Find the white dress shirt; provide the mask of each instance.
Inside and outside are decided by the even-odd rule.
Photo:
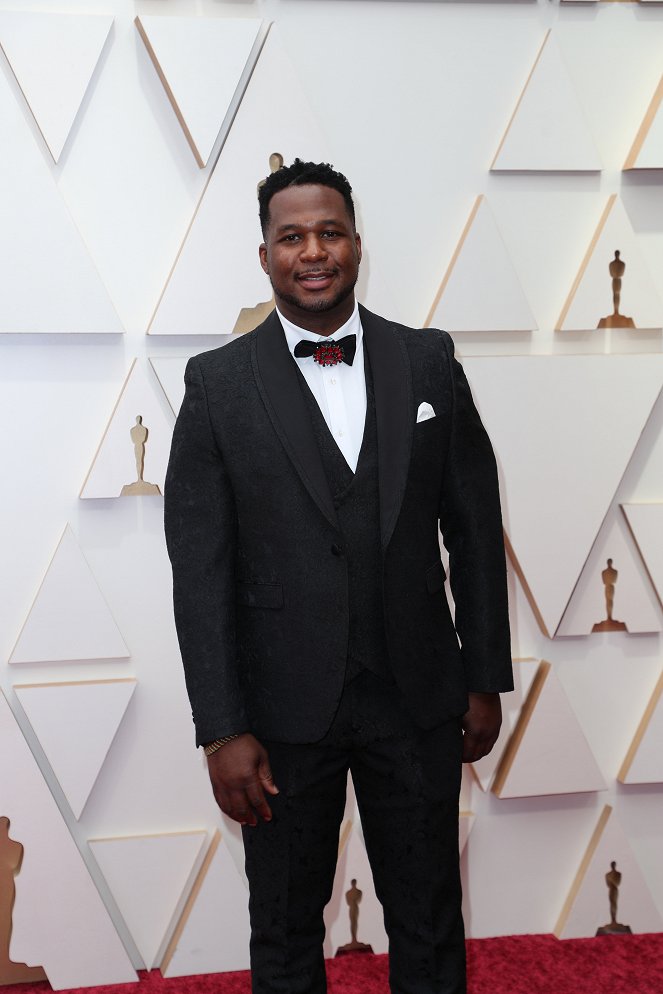
[[[287,344],[317,402],[333,437],[351,469],[355,473],[363,437],[366,414],[366,388],[364,367],[363,333],[356,301],[354,310],[347,322],[329,337],[336,341],[350,334],[356,334],[357,343],[355,356],[352,366],[342,363],[331,366],[322,366],[311,357],[294,357],[294,349],[300,340],[324,343],[328,338],[298,327],[286,319],[277,308],[277,313],[284,330]]]

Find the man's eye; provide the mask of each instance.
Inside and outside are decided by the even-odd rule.
[[[339,237],[339,233],[335,231],[327,231],[323,232],[323,237],[328,238],[335,238]]]
[[[297,240],[298,240],[299,236],[295,234],[290,234],[285,236],[283,240],[287,242],[293,242]]]

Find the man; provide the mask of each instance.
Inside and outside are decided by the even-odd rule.
[[[503,546],[495,461],[450,340],[442,331],[406,329],[356,306],[353,292],[362,255],[349,183],[329,166],[298,161],[269,176],[259,193],[263,238],[259,259],[273,286],[277,309],[256,330],[224,348],[193,358],[186,369],[186,394],[174,433],[166,490],[166,530],[173,569],[176,619],[198,744],[205,746],[214,793],[221,809],[243,827],[250,895],[252,976],[254,994],[324,994],[323,909],[331,895],[348,770],[352,773],[365,839],[390,942],[390,981],[393,994],[457,994],[465,990],[464,945],[458,860],[458,800],[461,760],[474,761],[493,748],[502,718],[498,693],[512,688]],[[456,612],[454,629],[444,591],[437,524],[447,544]]]

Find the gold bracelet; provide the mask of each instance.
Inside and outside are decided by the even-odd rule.
[[[238,738],[240,733],[236,733],[213,741],[203,746],[204,752],[206,756],[210,756],[223,746],[235,739]]]

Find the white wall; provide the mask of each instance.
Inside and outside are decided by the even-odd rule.
[[[0,398],[2,490],[0,496],[0,684],[102,894],[135,966],[143,962],[86,845],[91,838],[222,828],[224,840],[241,863],[238,836],[217,814],[193,740],[170,607],[170,575],[162,537],[162,498],[80,500],[78,496],[133,358],[163,357],[184,357],[221,343],[223,336],[148,336],[145,332],[213,166],[199,169],[133,23],[135,14],[262,18],[274,22],[335,165],[348,175],[356,192],[365,256],[360,290],[368,305],[411,325],[423,324],[478,193],[486,195],[539,328],[534,333],[462,333],[455,338],[461,356],[661,351],[661,334],[565,335],[553,330],[609,194],[620,194],[644,261],[663,297],[663,171],[620,172],[663,69],[663,6],[622,3],[562,4],[548,2],[381,2],[377,0],[195,0],[41,0],[20,9],[111,14],[115,21],[63,152],[55,165],[8,66],[0,53],[0,91],[19,108],[13,144],[1,152],[9,173],[20,165],[11,150],[28,148],[55,182],[122,323],[126,334],[16,334],[0,320]],[[608,785],[606,792],[504,800],[467,783],[464,802],[477,816],[463,858],[468,932],[471,936],[552,931],[604,802],[611,803],[663,915],[662,785],[619,786],[615,779],[661,669],[661,635],[615,633],[551,640],[542,633],[515,572],[511,576],[514,655],[551,661]],[[82,815],[76,822],[12,689],[12,684],[113,678],[135,676],[139,684]],[[129,660],[8,665],[9,656],[66,522],[70,523],[131,653]],[[489,173],[490,164],[548,27],[552,27],[604,166],[602,173]],[[663,501],[662,401],[658,401],[641,440],[634,429],[634,453],[618,497],[605,492],[602,515],[622,501]],[[529,508],[533,530],[573,511],[574,480],[561,478],[542,504]],[[32,272],[25,293],[39,298],[44,272],[57,263],[37,233],[21,266]],[[506,394],[503,404],[524,436],[536,428],[536,412],[518,410],[518,398]],[[19,228],[32,207],[25,196],[6,199],[5,208]],[[2,246],[4,295],[16,284],[12,244]],[[231,251],[233,231],[218,229],[220,253]],[[258,267],[257,254],[236,260],[237,267]],[[12,758],[0,756],[0,788]],[[601,446],[602,465],[611,463],[611,446]],[[627,418],[629,395],[616,398]],[[267,169],[261,160],[250,185]],[[596,318],[610,311],[601,299]],[[613,471],[619,481],[628,459]],[[586,536],[588,555],[597,532]]]

